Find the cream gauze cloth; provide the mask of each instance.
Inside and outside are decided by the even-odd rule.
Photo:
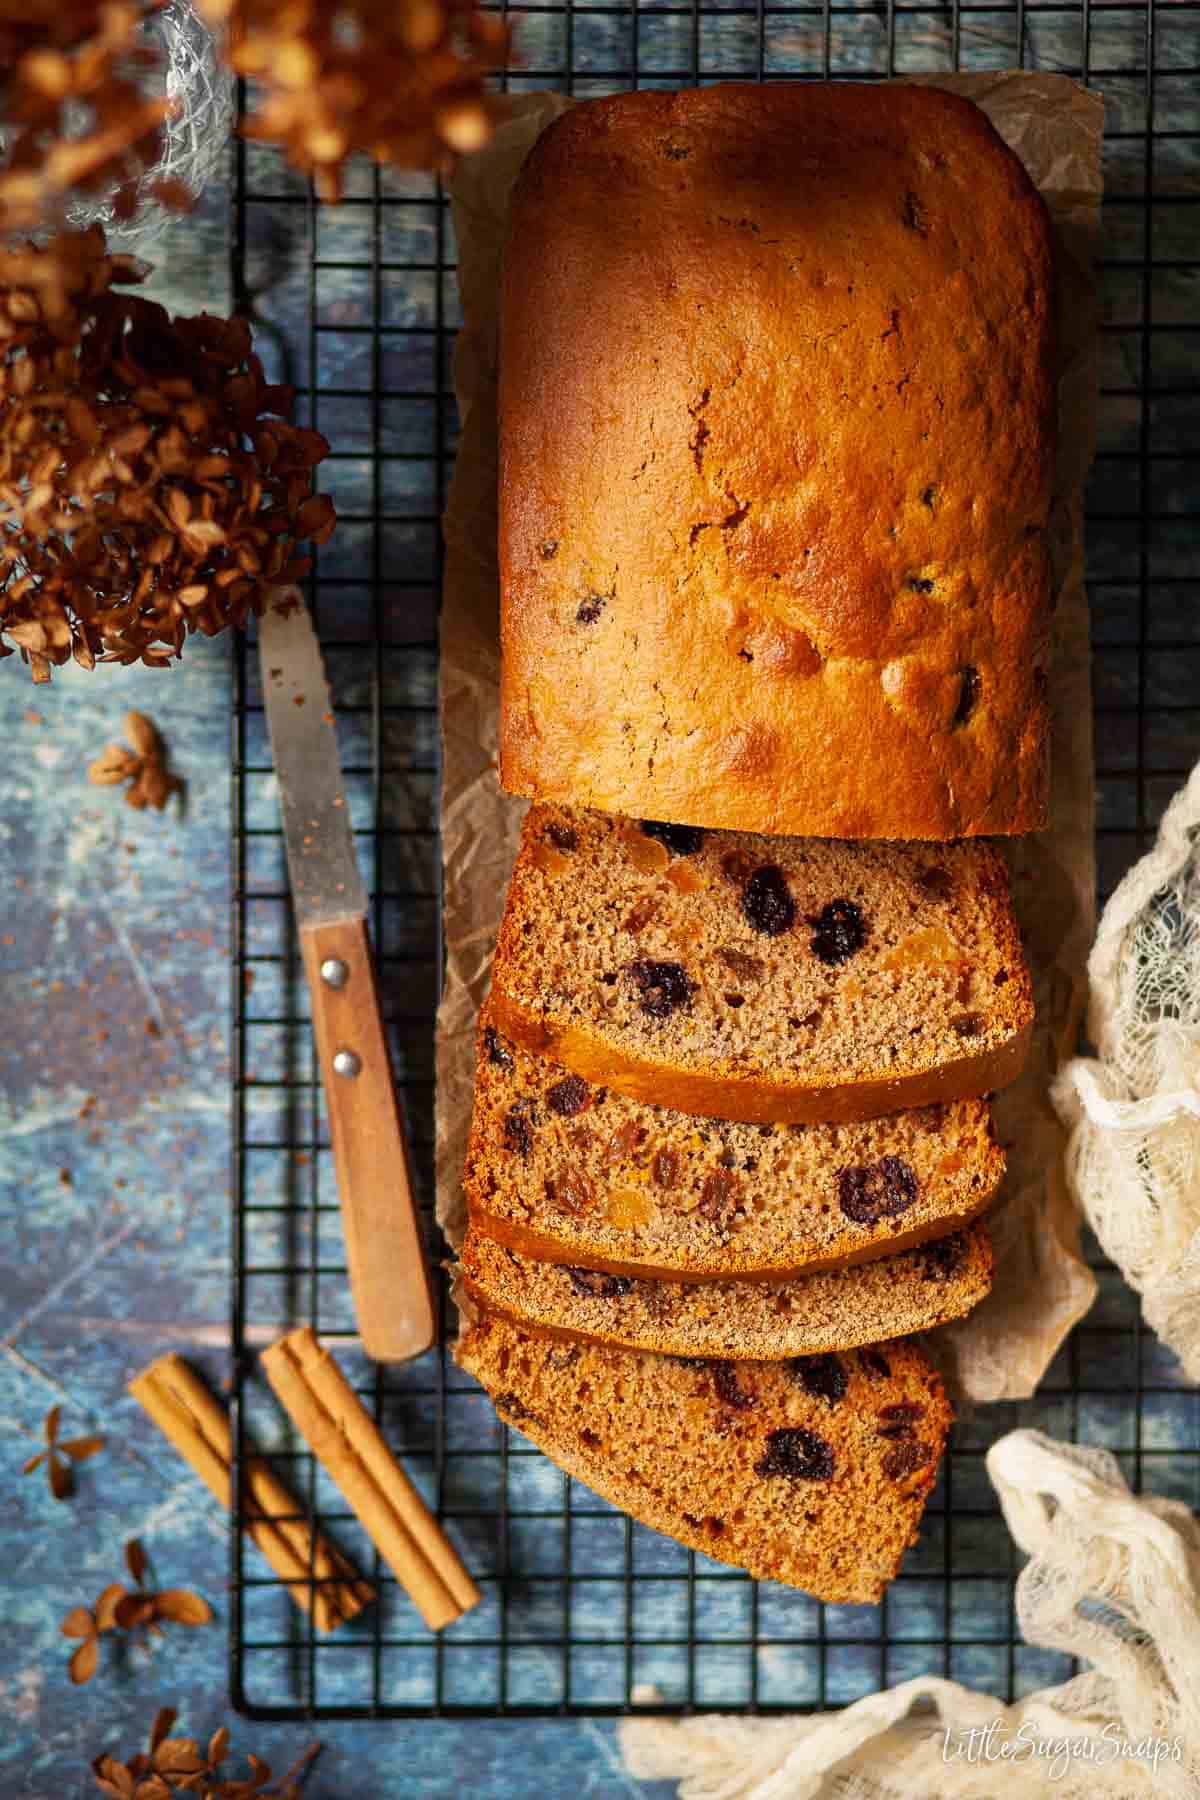
[[[1070,1127],[1067,1177],[1104,1250],[1142,1297],[1146,1321],[1178,1356],[1191,1380],[1200,1380],[1200,855],[1200,765],[1166,810],[1155,848],[1124,877],[1104,911],[1089,962],[1088,1032],[1097,1057],[1075,1059],[1061,1071],[1052,1092],[1062,1120]]]

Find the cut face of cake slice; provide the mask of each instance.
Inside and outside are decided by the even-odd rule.
[[[463,1329],[456,1360],[487,1389],[501,1418],[528,1437],[561,1467],[631,1516],[712,1557],[833,1602],[877,1602],[915,1537],[952,1418],[940,1379],[920,1350],[908,1341],[788,1362],[693,1361],[538,1336],[497,1315],[481,1312]]]
[[[498,1030],[589,1080],[638,1099],[688,1112],[755,1122],[855,1121],[941,1101],[980,1096],[1015,1079],[1027,1055],[1033,1015],[1032,991],[1002,860],[981,840],[936,845],[770,838],[744,832],[710,832],[538,804],[526,816],[495,955],[490,1009]]]

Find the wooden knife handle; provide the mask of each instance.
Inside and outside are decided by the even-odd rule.
[[[369,1357],[384,1363],[406,1360],[426,1350],[436,1337],[433,1297],[414,1193],[407,1145],[381,1016],[375,971],[364,919],[301,928],[300,937],[309,988],[319,1062],[326,1096],[352,1297],[360,1336]]]

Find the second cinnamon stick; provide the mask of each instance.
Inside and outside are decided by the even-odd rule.
[[[431,1629],[439,1630],[479,1602],[480,1593],[439,1525],[388,1448],[376,1426],[337,1365],[320,1344],[310,1327],[294,1330],[262,1353],[262,1364],[281,1403],[359,1519]]]

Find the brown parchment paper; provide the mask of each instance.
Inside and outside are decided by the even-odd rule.
[[[1092,264],[1101,186],[1102,100],[1060,75],[1011,72],[938,77],[932,82],[973,99],[1023,160],[1050,207],[1057,237],[1060,298],[1060,446],[1051,529],[1056,585],[1050,829],[1008,845],[1016,903],[1033,970],[1038,1011],[1033,1052],[1025,1076],[997,1100],[997,1125],[1010,1159],[1001,1202],[993,1221],[998,1277],[991,1297],[969,1318],[934,1335],[933,1347],[961,1395],[977,1400],[1024,1397],[1033,1391],[1067,1332],[1094,1299],[1095,1281],[1078,1254],[1078,1217],[1062,1174],[1065,1136],[1049,1101],[1049,1083],[1060,1061],[1074,1052],[1094,922],[1094,805],[1087,605],[1082,576],[1082,486],[1093,444],[1096,342]],[[454,369],[463,432],[445,518],[447,557],[441,632],[441,714],[444,756],[442,816],[446,982],[437,1025],[437,1216],[455,1246],[466,1223],[460,1180],[471,1104],[474,1018],[487,988],[491,957],[525,803],[502,793],[497,780],[498,683],[497,454],[496,397],[499,277],[511,186],[532,143],[572,102],[563,95],[535,94],[515,98],[488,148],[463,162],[451,186],[463,319]]]

